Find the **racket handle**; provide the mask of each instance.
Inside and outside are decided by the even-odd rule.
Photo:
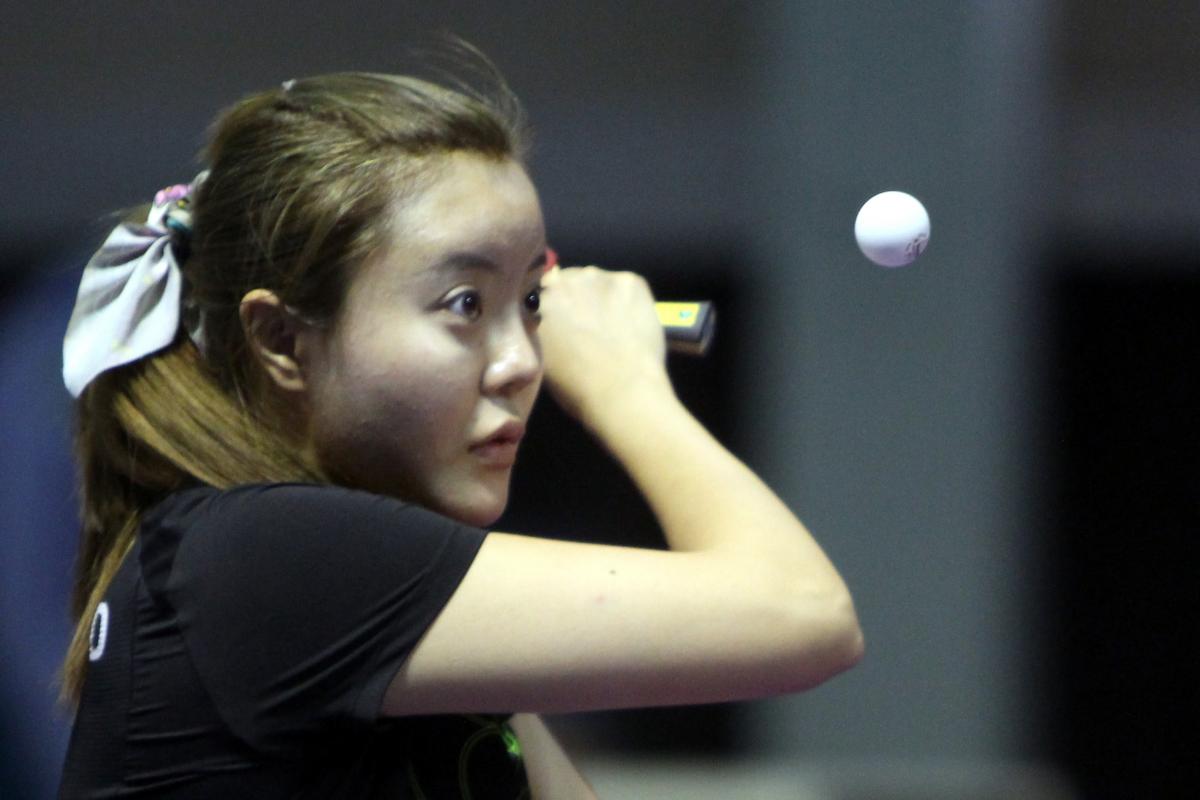
[[[665,332],[669,351],[694,356],[702,356],[706,354],[715,332],[716,313],[710,301],[688,301],[686,302],[655,302],[655,308]]]

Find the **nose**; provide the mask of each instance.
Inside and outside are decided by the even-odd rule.
[[[488,360],[483,379],[483,391],[488,394],[512,394],[540,381],[542,373],[542,361],[540,348],[533,325],[520,315],[514,315],[496,328],[489,337]]]

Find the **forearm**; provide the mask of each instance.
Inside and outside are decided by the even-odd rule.
[[[785,504],[747,467],[718,442],[680,403],[672,392],[651,382],[627,386],[627,391],[613,394],[592,417],[592,428],[632,477],[654,511],[673,550],[723,552],[739,558],[764,559],[804,575],[811,588],[845,589],[840,577],[812,536]]]
[[[635,386],[624,400],[614,399],[601,436],[617,459],[622,463],[655,512],[670,548],[719,559],[722,569],[749,592],[772,598],[765,605],[783,610],[796,625],[793,676],[802,677],[796,688],[806,688],[859,661],[864,643],[849,589],[814,538],[784,503],[747,467],[720,444],[679,402],[672,391],[667,397],[657,390],[642,395]]]
[[[516,714],[510,723],[520,742],[533,800],[596,800],[596,794],[580,773],[541,719],[535,714]]]
[[[807,687],[853,664],[861,654],[862,640],[848,588],[814,539],[786,505],[752,472],[709,434],[676,397],[665,368],[661,326],[653,312],[648,288],[637,277],[586,269],[552,275],[543,337],[549,386],[562,405],[592,432],[625,468],[655,513],[671,549],[687,556],[681,563],[695,566],[694,574],[708,594],[719,594],[754,618],[772,619],[771,633],[755,645],[756,656],[772,663],[764,676],[796,675],[786,690]]]

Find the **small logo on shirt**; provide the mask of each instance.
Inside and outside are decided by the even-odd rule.
[[[110,614],[107,602],[101,602],[97,608],[92,621],[89,636],[89,661],[95,662],[103,656],[105,648],[109,625],[109,618]]]

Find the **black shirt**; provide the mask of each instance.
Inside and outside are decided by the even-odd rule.
[[[110,586],[93,621],[89,664],[60,791],[61,798],[145,796],[171,798],[498,798],[529,796],[518,743],[501,718],[471,715],[382,719],[378,712],[391,679],[454,592],[487,534],[395,499],[329,486],[272,483],[221,491],[205,486],[174,493],[142,517],[138,540]]]

